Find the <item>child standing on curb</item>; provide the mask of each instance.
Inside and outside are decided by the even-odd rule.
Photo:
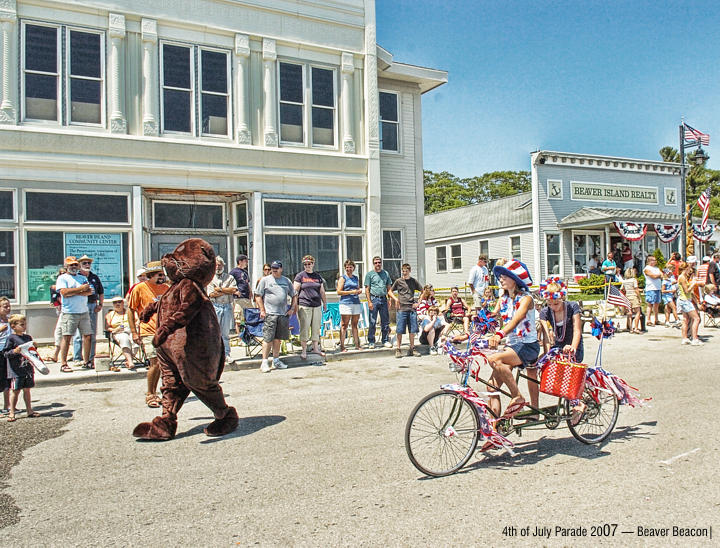
[[[39,413],[33,411],[32,407],[30,389],[35,386],[33,365],[21,354],[20,346],[32,341],[32,337],[25,333],[26,327],[26,319],[24,315],[14,314],[9,317],[9,322],[13,333],[9,336],[6,347],[2,353],[3,357],[7,359],[7,375],[10,385],[10,411],[7,422],[16,422],[16,408],[20,393],[22,390],[28,418],[40,417]]]

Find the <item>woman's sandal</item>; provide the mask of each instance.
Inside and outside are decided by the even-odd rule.
[[[156,394],[146,394],[146,403],[149,408],[159,408],[160,406],[159,399]]]
[[[7,422],[15,422],[17,420],[15,416],[13,415],[9,415],[7,419]]]
[[[33,412],[29,414],[26,416],[29,418],[36,418],[41,416],[41,414],[37,412]]]
[[[73,371],[73,369],[67,364],[65,364],[61,366],[60,371],[64,373],[72,373]]]

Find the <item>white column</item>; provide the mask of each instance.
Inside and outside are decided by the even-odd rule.
[[[262,268],[265,258],[263,231],[262,196],[262,192],[254,192],[252,196],[252,252],[251,257],[252,277],[253,283],[263,276]],[[267,260],[272,260],[268,256]]]
[[[132,225],[132,268],[130,272],[130,276],[131,284],[135,282],[135,271],[143,265],[145,261],[143,259],[144,253],[143,208],[142,187],[137,185],[132,187],[131,203],[132,205],[131,221]],[[158,257],[153,259],[161,259]]]
[[[157,136],[159,132],[157,84],[159,76],[157,68],[157,24],[156,20],[143,18],[141,22],[143,52],[142,63],[143,76],[142,81],[143,135],[153,136]]]
[[[277,103],[275,91],[276,67],[276,42],[272,39],[263,39],[263,63],[264,67],[263,76],[263,90],[264,102],[263,106],[264,118],[264,145],[270,147],[278,147],[277,119]]]
[[[16,39],[17,17],[15,0],[2,0],[0,4],[0,46],[1,50],[0,57],[2,68],[0,75],[1,80],[0,93],[0,124],[17,124],[16,92],[17,86],[16,81],[17,65],[14,53]]]
[[[109,16],[109,34],[111,41],[111,45],[109,62],[110,106],[110,131],[113,133],[127,133],[127,125],[123,110],[122,99],[123,95],[121,91],[122,81],[120,76],[122,61],[121,63],[122,47],[123,41],[125,37],[125,19],[124,15],[111,13]]]
[[[381,184],[379,138],[379,97],[377,75],[377,56],[375,6],[375,0],[365,0],[365,99],[365,130],[368,159],[367,233],[368,244],[368,257],[382,254],[381,197]]]
[[[237,143],[247,145],[252,144],[251,134],[248,122],[249,118],[248,113],[248,86],[247,81],[248,61],[250,53],[249,36],[242,34],[235,34],[235,41],[236,67],[237,82],[236,87],[236,106],[237,117],[236,121],[237,133]]]
[[[341,96],[342,106],[341,110],[342,122],[342,133],[343,151],[351,154],[355,152],[355,144],[353,139],[352,122],[352,80],[354,69],[354,62],[353,55],[349,53],[343,52],[341,64],[342,75]]]

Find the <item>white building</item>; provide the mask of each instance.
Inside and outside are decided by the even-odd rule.
[[[536,284],[551,273],[558,273],[570,280],[586,276],[594,255],[601,263],[609,249],[620,249],[627,242],[640,264],[658,247],[666,257],[680,247],[680,238],[665,244],[658,238],[655,225],[677,225],[681,222],[679,196],[680,192],[679,164],[655,161],[547,151],[538,151],[531,155],[531,192],[426,216],[426,265],[428,281],[438,286],[461,285],[480,254],[488,255],[492,267],[495,260],[502,257],[518,258],[527,264]],[[635,223],[646,230],[645,236],[635,241],[626,240],[616,230],[614,222]],[[699,254],[711,246],[696,244]]]
[[[185,237],[200,236],[211,242],[230,265],[238,253],[249,253],[253,278],[260,276],[264,262],[280,258],[289,277],[299,270],[302,254],[311,253],[331,287],[345,257],[357,261],[362,274],[373,254],[383,255],[390,271],[397,272],[402,261],[424,265],[421,95],[447,81],[446,72],[394,62],[392,55],[376,45],[374,0],[267,1],[185,0],[150,2],[137,0],[31,1],[2,0],[0,10],[0,293],[10,296],[15,311],[27,313],[34,336],[47,337],[55,320],[48,304],[48,288],[65,255],[89,254],[106,285],[106,297],[123,293],[131,282],[134,269],[170,250]]]

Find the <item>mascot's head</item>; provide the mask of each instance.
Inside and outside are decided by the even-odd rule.
[[[181,242],[171,254],[165,254],[162,258],[162,265],[169,279],[173,282],[177,282],[185,278],[195,281],[204,287],[210,283],[215,274],[215,253],[213,247],[203,239],[191,238]]]

